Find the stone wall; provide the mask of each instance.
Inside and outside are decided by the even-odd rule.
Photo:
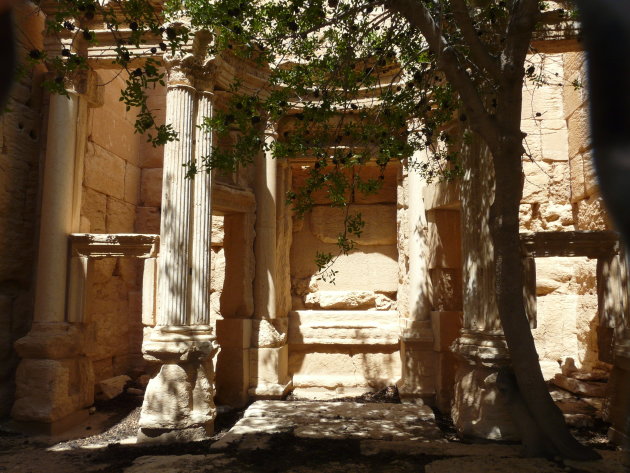
[[[124,86],[123,76],[113,71],[99,71],[99,80],[103,89],[104,104],[100,107],[91,109],[88,118],[86,151],[85,155],[80,230],[86,233],[134,233],[136,229],[136,218],[138,206],[141,202],[141,179],[145,138],[134,133],[135,110],[126,111],[124,104],[119,101],[120,91]],[[108,258],[94,262],[89,291],[89,319],[93,321],[88,328],[88,356],[92,359],[96,382],[118,375],[141,369],[143,365],[141,353],[142,336],[141,313],[141,263],[134,259]]]
[[[40,86],[44,71],[38,69],[29,71],[26,75],[20,77],[14,86],[6,108],[0,116],[0,418],[5,417],[12,406],[15,387],[14,380],[18,359],[13,349],[13,343],[29,331],[32,318],[34,289],[33,282],[36,248],[38,180],[40,172],[41,145],[45,140],[45,124],[42,119],[42,90]],[[41,33],[44,28],[43,16],[29,1],[17,4],[14,13],[17,25],[18,57],[24,60],[33,48],[42,49]]]
[[[577,85],[584,83],[583,54],[573,53],[534,54],[529,59],[537,71],[526,81],[523,106],[523,130],[528,133],[526,147],[530,155],[523,162],[525,180],[521,211],[521,231],[606,230],[607,226],[591,165],[585,89]],[[536,258],[537,326],[533,332],[545,378],[552,378],[567,358],[573,358],[577,366],[590,369],[597,360],[597,322],[596,261],[583,258]]]

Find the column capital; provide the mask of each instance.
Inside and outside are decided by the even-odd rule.
[[[164,53],[163,60],[167,70],[167,87],[191,87],[204,93],[213,91],[216,73],[215,56],[208,53],[213,40],[213,35],[205,30],[190,32],[190,27],[184,22],[179,21],[166,24],[166,29],[184,29],[189,30],[190,40],[181,49],[175,52]]]

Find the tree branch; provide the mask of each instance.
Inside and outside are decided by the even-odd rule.
[[[491,149],[495,149],[499,142],[498,130],[495,121],[487,112],[483,102],[474,84],[460,63],[457,53],[442,35],[431,14],[421,1],[413,0],[391,0],[384,5],[403,16],[411,25],[419,30],[425,38],[431,51],[436,55],[438,67],[445,73],[447,79],[459,94],[470,117],[471,128],[482,136]]]
[[[523,65],[530,44],[531,38],[540,14],[537,0],[515,0],[510,16],[510,20],[507,28],[506,35],[505,46],[502,55],[501,67],[503,71],[511,76],[514,74],[522,74],[522,71],[517,71],[514,69],[516,65]]]
[[[470,50],[473,60],[477,66],[484,69],[496,80],[500,74],[500,68],[497,60],[488,52],[487,48],[480,39],[474,27],[466,5],[465,0],[451,0],[452,10],[456,23],[460,30]]]

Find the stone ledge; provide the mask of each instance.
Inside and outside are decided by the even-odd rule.
[[[156,257],[159,250],[159,235],[135,234],[125,234],[127,233],[113,234],[74,233],[69,235],[71,256],[86,257],[96,259],[110,257],[124,257],[147,258]]]

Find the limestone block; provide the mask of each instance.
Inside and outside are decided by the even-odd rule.
[[[533,162],[528,159],[523,161],[523,170],[525,177],[523,191],[522,203],[540,203],[548,201],[548,197],[547,194],[550,180],[549,177],[551,169],[551,164],[544,162]]]
[[[108,197],[107,202],[106,228],[108,233],[132,233],[134,229],[135,215],[135,206],[121,200],[112,197]]]
[[[348,211],[348,216],[359,214],[365,223],[360,238],[352,237],[359,245],[392,245],[396,243],[396,208],[392,205],[351,205]],[[315,206],[312,211],[310,217],[311,230],[318,239],[325,243],[337,244],[339,234],[344,232],[344,219],[346,215],[346,209],[323,206]]]
[[[288,374],[288,345],[277,348],[252,348],[249,355],[250,363],[249,367],[250,377],[250,384],[254,386],[261,384],[279,384],[283,385],[287,383],[289,379]]]
[[[537,328],[532,330],[538,354],[540,358],[554,361],[563,359],[567,356],[577,357],[578,347],[577,339],[576,316],[578,308],[579,296],[575,295],[557,295],[551,294],[546,296],[538,298]]]
[[[380,350],[340,349],[328,348],[324,351],[309,351],[291,348],[289,362],[289,371],[293,379],[294,393],[300,397],[311,398],[325,398],[327,394],[337,395],[352,392],[352,388],[359,388],[354,395],[365,392],[366,388],[378,389],[394,384],[399,380],[402,368],[400,353],[397,346]]]
[[[127,162],[125,169],[124,196],[124,200],[129,203],[134,205],[138,205],[140,187],[141,173],[141,169],[136,166],[132,164]]]
[[[572,156],[569,161],[570,167],[570,184],[571,202],[574,203],[587,197],[586,190],[585,178],[584,161],[582,153]]]
[[[588,113],[588,109],[585,105],[575,110],[575,111],[571,116],[567,118],[569,155],[571,157],[576,155],[581,152],[591,148],[590,133]]]
[[[160,230],[160,222],[161,214],[159,208],[138,206],[136,209],[135,230],[137,233],[150,234],[159,234]]]
[[[544,161],[566,161],[568,158],[568,150],[566,121],[562,120],[544,120],[544,127],[541,138],[542,156],[541,156]]]
[[[463,320],[463,313],[460,311],[436,311],[431,313],[431,325],[433,332],[434,339],[433,350],[441,352],[449,352],[451,345],[459,335]]]
[[[106,233],[106,227],[107,197],[105,194],[98,192],[84,186],[82,194],[81,209],[82,216],[88,219],[89,223],[89,227],[88,232],[95,233]]]
[[[319,291],[318,293],[307,295],[307,304],[310,296],[317,295],[318,305],[323,309],[335,309],[344,310],[363,309],[376,306],[375,305],[376,294],[372,291]]]
[[[125,192],[125,185],[124,181],[125,173],[125,161],[119,157],[99,146],[88,142],[88,151],[85,158],[85,167],[84,180],[86,186],[107,195],[115,197],[123,200]]]
[[[90,361],[83,357],[71,359],[54,360],[46,359],[25,359],[20,363],[16,377],[17,382],[16,391],[16,401],[12,410],[12,415],[15,420],[52,423],[65,417],[82,408],[89,406],[93,401],[94,392],[93,390],[94,380]]]
[[[401,398],[419,398],[432,399],[435,394],[435,374],[436,354],[433,350],[431,341],[407,339],[401,339],[400,346],[400,352],[402,367],[401,379],[397,384]]]
[[[131,378],[126,375],[120,375],[114,377],[102,380],[96,383],[96,398],[100,400],[111,400],[122,394],[127,384],[131,382]]]
[[[134,164],[139,165],[138,160],[137,145],[140,138],[134,133],[133,122],[126,121],[119,113],[112,110],[109,102],[106,106],[92,109],[93,118],[90,133],[90,140],[96,145],[112,154],[117,156]],[[114,103],[121,103],[116,100]]]
[[[144,206],[153,207],[160,207],[162,194],[162,182],[163,168],[152,168],[150,169],[142,169],[140,200]]]
[[[392,162],[385,169],[383,173],[384,179],[380,180],[381,171],[378,167],[366,166],[358,170],[357,173],[362,180],[376,179],[380,182],[381,186],[377,193],[367,195],[360,192],[355,192],[354,200],[357,204],[396,203],[396,193],[397,177],[400,166]]]

